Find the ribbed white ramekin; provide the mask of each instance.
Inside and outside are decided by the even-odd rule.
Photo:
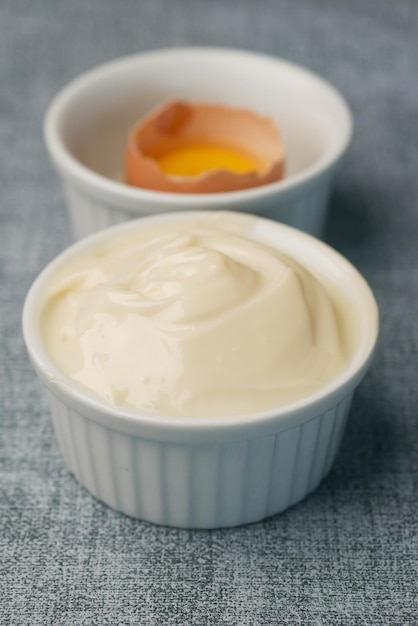
[[[178,213],[139,220],[97,233],[73,246],[56,258],[37,278],[26,299],[23,315],[23,331],[29,355],[36,371],[48,390],[52,417],[58,442],[69,469],[90,492],[112,507],[129,515],[160,524],[179,527],[212,528],[245,524],[282,511],[302,499],[317,486],[330,469],[339,447],[353,393],[369,366],[378,333],[378,314],[376,304],[368,285],[353,266],[336,252],[317,240],[292,228],[263,219],[254,220],[253,236],[279,248],[341,288],[352,303],[358,323],[358,345],[346,371],[322,390],[301,401],[275,411],[221,418],[183,418],[149,415],[131,412],[109,406],[68,379],[51,361],[43,343],[40,320],[47,285],[55,273],[77,254],[127,229],[132,230],[152,223],[190,219],[190,213]]]
[[[217,209],[251,212],[295,226],[317,236],[322,234],[326,215],[328,198],[336,167],[351,138],[352,118],[346,102],[334,88],[319,77],[301,67],[279,59],[249,52],[214,48],[181,48],[155,51],[123,58],[101,66],[81,76],[64,88],[51,103],[45,118],[45,139],[51,158],[63,180],[74,234],[78,238],[128,219],[164,212]],[[218,194],[180,194],[151,191],[129,186],[120,182],[125,138],[132,124],[156,106],[173,98],[211,102],[251,109],[274,119],[283,137],[287,163],[285,180],[254,189]]]

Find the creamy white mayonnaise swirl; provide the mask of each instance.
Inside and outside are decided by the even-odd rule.
[[[42,317],[42,329],[48,351],[59,368],[72,379],[113,405],[136,410],[168,415],[201,416],[219,416],[247,413],[282,406],[305,397],[322,387],[343,370],[347,362],[334,293],[294,260],[250,235],[251,218],[220,212],[216,218],[193,218],[150,226],[138,227],[69,261],[51,283]]]

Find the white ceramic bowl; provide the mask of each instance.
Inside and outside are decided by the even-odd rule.
[[[317,236],[321,236],[326,214],[327,202],[335,168],[351,139],[352,119],[346,102],[336,90],[321,78],[300,67],[282,60],[249,52],[210,48],[183,48],[162,50],[126,57],[101,66],[77,78],[60,92],[50,106],[45,119],[45,139],[51,158],[62,177],[75,238],[79,238],[102,228],[136,217],[170,211],[220,209],[255,213],[290,224]],[[216,194],[177,194],[139,189],[120,182],[125,139],[128,131],[135,121],[156,106],[172,98],[219,103],[251,109],[273,119],[282,133],[287,155],[287,171],[285,180],[254,189]]]
[[[40,330],[40,317],[48,282],[75,255],[126,230],[133,231],[151,223],[189,219],[189,212],[142,219],[97,233],[70,247],[46,267],[33,284],[26,299],[23,315],[24,337],[33,366],[47,388],[57,440],[69,469],[92,494],[114,508],[134,517],[169,526],[209,528],[231,526],[253,522],[282,511],[302,499],[317,486],[330,469],[339,447],[353,393],[368,368],[378,333],[378,316],[376,304],[368,285],[353,266],[339,254],[318,240],[287,226],[259,218],[254,221],[254,237],[282,250],[344,290],[359,317],[359,339],[352,360],[344,373],[320,391],[303,400],[279,409],[248,415],[218,418],[185,418],[150,415],[113,408],[77,385],[56,368],[47,353]]]

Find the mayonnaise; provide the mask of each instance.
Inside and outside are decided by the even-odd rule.
[[[251,218],[220,212],[216,217],[185,220],[138,228],[135,232],[129,231],[71,260],[51,282],[42,316],[42,329],[48,352],[59,368],[72,379],[109,403],[123,408],[174,416],[220,416],[254,412],[279,407],[303,398],[323,387],[346,367],[348,358],[334,293],[294,260],[250,235]]]

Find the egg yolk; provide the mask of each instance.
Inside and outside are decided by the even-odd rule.
[[[160,168],[165,174],[183,176],[196,176],[206,171],[211,170],[226,169],[235,173],[245,173],[251,171],[258,171],[260,168],[260,163],[250,156],[238,150],[220,146],[206,145],[195,145],[176,148],[156,158]]]

